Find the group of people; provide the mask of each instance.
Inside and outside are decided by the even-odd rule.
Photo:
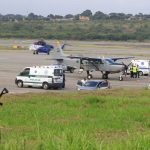
[[[137,65],[132,64],[130,68],[130,77],[133,78],[139,78],[139,66]]]

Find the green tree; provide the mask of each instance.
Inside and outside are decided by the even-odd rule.
[[[81,16],[85,16],[90,17],[92,16],[92,14],[91,10],[87,10],[89,9],[86,10],[81,13]]]
[[[74,18],[75,17],[71,14],[68,14],[64,17],[68,19],[70,18]]]
[[[30,20],[35,20],[39,17],[33,13],[29,13],[27,18]]]
[[[59,15],[55,15],[55,19],[63,19],[63,16]]]
[[[48,15],[47,18],[49,18],[51,21],[51,19],[55,19],[55,16],[52,14]]]
[[[96,20],[100,19],[104,19],[108,18],[108,16],[102,12],[101,11],[97,11],[93,16],[93,19]]]

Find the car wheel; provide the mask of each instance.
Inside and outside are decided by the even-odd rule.
[[[36,51],[36,54],[38,54],[38,51]]]
[[[49,89],[49,86],[47,82],[44,82],[42,86],[44,90],[45,88],[45,90]]]
[[[47,55],[49,55],[49,51],[48,50]]]
[[[23,86],[23,82],[20,80],[17,81],[17,86],[20,88],[24,87]]]

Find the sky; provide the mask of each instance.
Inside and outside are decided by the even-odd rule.
[[[79,14],[88,9],[92,11],[93,15],[96,11],[100,11],[107,14],[114,12],[118,13],[133,14],[143,13],[144,14],[150,14],[150,0],[0,0],[0,14],[4,15],[9,14],[16,14],[27,15],[32,12],[33,13],[37,15],[47,16],[48,14],[60,15],[64,16],[68,14],[72,14],[74,15]]]

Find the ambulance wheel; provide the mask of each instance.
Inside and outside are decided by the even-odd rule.
[[[141,71],[139,71],[139,75],[142,76],[143,76],[143,72]]]
[[[24,87],[23,86],[23,82],[20,80],[17,81],[17,86],[20,88]]]
[[[36,54],[38,54],[38,51],[36,51]]]
[[[43,88],[43,89],[47,90],[49,87],[48,83],[46,82],[44,82],[42,86]]]
[[[47,55],[49,55],[49,52],[47,52]]]
[[[92,79],[93,78],[92,74],[88,74],[87,77],[87,79]]]
[[[34,50],[33,52],[34,56],[36,52]]]

